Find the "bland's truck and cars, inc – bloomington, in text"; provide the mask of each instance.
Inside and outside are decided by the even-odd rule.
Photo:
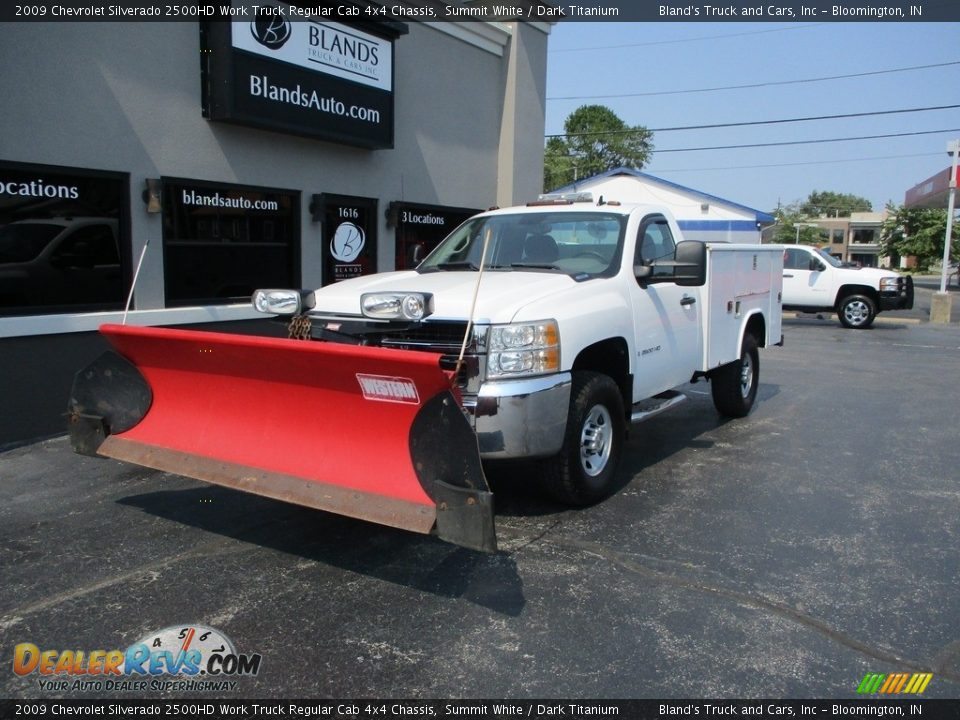
[[[258,311],[290,319],[290,339],[106,324],[101,331],[115,347],[77,375],[68,408],[74,448],[325,510],[437,536],[456,544],[487,551],[496,550],[492,498],[482,461],[529,460],[547,494],[571,506],[591,504],[610,494],[629,427],[685,400],[676,387],[701,379],[709,380],[716,409],[725,416],[745,417],[756,400],[759,374],[758,348],[781,344],[781,295],[783,247],[685,240],[667,208],[580,198],[542,199],[529,205],[480,213],[457,228],[415,270],[383,273],[340,282],[315,291],[272,289],[256,291],[252,300]]]

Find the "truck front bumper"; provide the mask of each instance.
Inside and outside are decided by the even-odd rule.
[[[553,455],[560,451],[565,433],[571,390],[571,373],[559,373],[547,376],[524,379],[484,382],[477,396],[464,398],[464,406],[471,418],[478,440],[480,454],[483,459],[511,459],[545,457]]]
[[[882,311],[912,309],[914,304],[914,290],[912,277],[908,276],[903,276],[899,279],[897,291],[881,291],[879,301],[879,310]]]

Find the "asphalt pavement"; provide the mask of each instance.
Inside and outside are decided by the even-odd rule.
[[[956,420],[960,398],[960,324],[932,325],[892,315],[869,331],[846,331],[833,319],[802,318],[785,320],[786,347],[762,350],[759,399],[750,417],[732,422],[715,414],[706,383],[687,386],[691,402],[633,429],[621,470],[621,486],[610,499],[587,509],[571,510],[546,502],[528,487],[528,473],[519,468],[495,473],[500,553],[484,556],[422,536],[309,510],[113,461],[73,455],[63,437],[0,454],[0,654],[0,697],[204,697],[189,691],[42,689],[38,672],[19,676],[10,669],[16,644],[31,643],[41,650],[120,650],[169,626],[210,626],[231,639],[238,652],[262,655],[258,675],[235,678],[236,689],[216,693],[219,697],[297,698],[853,698],[865,673],[932,672],[925,698],[960,698],[960,456]]]

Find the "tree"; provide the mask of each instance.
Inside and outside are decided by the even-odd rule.
[[[564,125],[566,137],[550,137],[546,143],[544,165],[544,189],[548,190],[622,166],[640,170],[649,159],[653,151],[652,132],[642,126],[628,126],[611,109],[601,105],[585,105],[568,115]]]
[[[946,230],[947,210],[933,209],[909,208],[887,204],[888,216],[882,226],[880,240],[883,253],[896,257],[911,256],[917,257],[917,269],[925,270],[942,260]],[[956,258],[960,252],[960,231],[956,222],[953,227],[951,242],[951,257]]]
[[[806,201],[801,204],[799,210],[802,215],[808,218],[817,218],[821,216],[832,217],[849,217],[852,212],[869,212],[873,209],[871,202],[864,198],[850,194],[839,193],[828,191],[818,191],[814,190],[809,196]]]

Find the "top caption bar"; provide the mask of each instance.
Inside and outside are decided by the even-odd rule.
[[[585,21],[604,22],[717,22],[960,22],[960,3],[955,0],[917,0],[913,2],[851,2],[847,0],[828,2],[742,2],[730,4],[696,4],[669,0],[659,3],[624,0],[554,4],[533,1],[448,3],[437,0],[406,0],[382,3],[347,0],[340,2],[294,2],[280,6],[252,0],[241,2],[171,2],[88,0],[36,0],[32,2],[3,3],[0,9],[0,22],[152,21],[255,20],[280,11],[284,18],[293,21],[384,22],[476,21],[480,22],[517,20],[535,22]]]

